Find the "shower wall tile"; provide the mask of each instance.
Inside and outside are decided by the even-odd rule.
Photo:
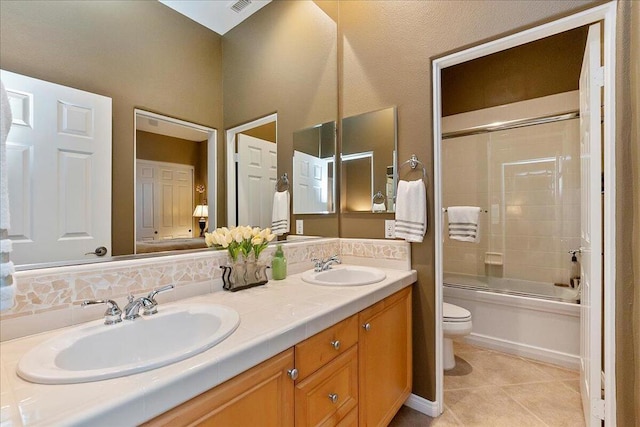
[[[454,242],[444,237],[444,270],[451,273],[483,274],[490,269],[484,266],[485,252],[503,252],[504,267],[491,266],[491,273],[506,277],[553,283],[569,281],[570,259],[566,251],[579,245],[580,219],[580,167],[578,119],[548,124],[444,140],[442,145],[443,161],[443,206],[468,205],[479,206],[490,211],[481,222],[482,239],[479,244]],[[447,236],[447,217],[444,221],[444,235]],[[447,118],[448,125],[452,127],[452,118]],[[459,244],[466,245],[466,249],[461,249]],[[490,208],[496,204],[497,210]]]

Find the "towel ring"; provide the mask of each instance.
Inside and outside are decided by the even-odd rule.
[[[386,199],[382,192],[380,190],[373,196],[372,201],[374,203],[384,203]]]
[[[275,190],[279,192],[282,191],[288,191],[289,189],[289,183],[288,174],[285,172],[276,182],[275,186]]]
[[[407,160],[400,165],[399,169],[408,164],[412,170],[416,169],[418,165],[420,165],[422,169],[423,179],[427,179],[427,173],[425,165],[420,161],[418,159],[416,155],[412,154],[409,160]]]

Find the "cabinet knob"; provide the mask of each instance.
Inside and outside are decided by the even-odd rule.
[[[331,341],[331,343],[330,343],[335,350],[339,350],[340,348],[340,344],[341,344],[339,340],[333,340],[335,341]]]
[[[338,400],[338,394],[334,393],[332,393],[328,395],[328,397],[332,403],[336,403]]]
[[[370,323],[366,323],[362,325],[363,329],[366,331],[370,331],[371,327],[371,324]]]
[[[295,380],[298,378],[299,374],[298,370],[295,368],[294,368],[287,371],[288,376],[293,380]]]

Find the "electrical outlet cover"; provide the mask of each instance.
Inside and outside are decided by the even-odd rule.
[[[395,238],[395,221],[393,220],[385,220],[385,238]]]
[[[303,220],[296,220],[296,234],[298,235],[302,235],[304,231],[303,230]]]

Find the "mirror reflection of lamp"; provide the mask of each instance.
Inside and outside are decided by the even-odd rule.
[[[206,204],[206,200],[203,195],[205,190],[205,186],[201,184],[196,186],[196,190],[201,196],[201,204],[197,205],[193,213],[193,217],[199,217],[199,223],[200,233],[199,237],[204,237],[204,231],[206,224],[208,216],[208,205]]]

